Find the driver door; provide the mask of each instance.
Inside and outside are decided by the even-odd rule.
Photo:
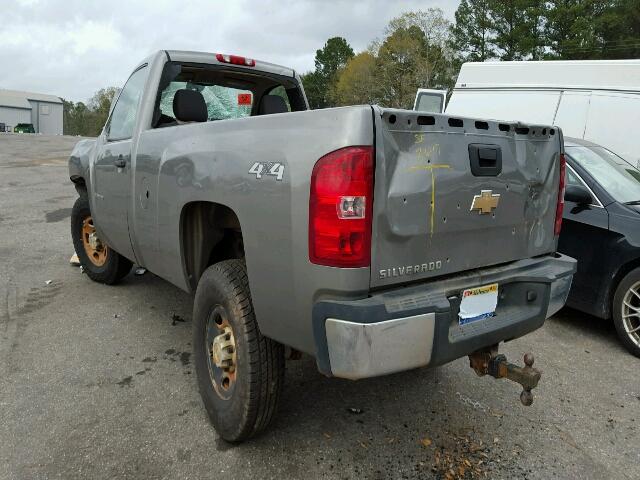
[[[131,200],[131,169],[132,139],[148,68],[144,65],[132,74],[122,90],[101,135],[98,140],[97,152],[93,174],[93,203],[91,207],[95,225],[101,239],[114,250],[131,260],[135,260],[129,234],[128,215],[128,207]]]

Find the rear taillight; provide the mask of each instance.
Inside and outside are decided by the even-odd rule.
[[[565,178],[566,162],[564,154],[560,153],[560,174],[558,195],[556,213],[555,222],[554,233],[557,237],[561,231],[564,204],[565,182]]]
[[[373,148],[369,146],[355,146],[341,149],[328,154],[317,161],[312,172],[309,211],[309,258],[312,263],[336,267],[364,267],[370,265],[374,167]]]
[[[241,56],[233,55],[221,54],[216,54],[216,58],[219,62],[232,64],[237,65],[253,67],[255,66],[255,60],[247,58]]]

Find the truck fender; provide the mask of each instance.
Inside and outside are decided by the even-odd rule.
[[[71,154],[68,162],[69,176],[71,180],[75,185],[77,189],[83,189],[88,190],[90,184],[89,177],[90,172],[89,168],[91,156],[92,156],[95,149],[96,143],[96,139],[83,139],[76,144]]]

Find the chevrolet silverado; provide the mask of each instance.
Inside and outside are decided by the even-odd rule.
[[[556,252],[563,208],[564,168],[562,132],[555,127],[483,120],[366,105],[310,111],[299,76],[288,68],[235,55],[161,50],[140,63],[123,86],[98,139],[79,141],[69,160],[69,175],[79,194],[72,211],[71,228],[73,244],[86,274],[97,282],[113,284],[126,277],[134,262],[194,295],[193,344],[198,383],[205,408],[219,434],[228,441],[243,441],[264,429],[273,419],[282,390],[286,356],[303,352],[314,356],[320,373],[355,380],[443,363],[468,355],[475,373],[514,380],[522,385],[521,401],[529,405],[540,374],[527,354],[524,368],[511,364],[498,352],[498,344],[535,330],[566,301],[576,262]]]

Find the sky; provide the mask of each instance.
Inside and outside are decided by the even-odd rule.
[[[217,0],[170,1],[164,0],[13,0],[0,8],[0,88],[16,89],[51,94],[73,101],[87,101],[98,89],[109,86],[121,86],[137,63],[154,51],[162,49],[178,49],[237,54],[291,67],[302,73],[313,69],[315,52],[331,36],[344,36],[356,52],[363,50],[373,39],[382,37],[388,21],[406,11],[440,7],[451,21],[460,0],[228,0],[224,2]]]

